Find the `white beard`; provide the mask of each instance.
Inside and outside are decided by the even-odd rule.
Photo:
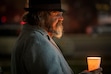
[[[57,22],[55,27],[53,27],[52,23],[50,23],[46,24],[47,28],[47,30],[50,34],[51,33],[52,36],[57,38],[61,38],[63,33],[63,28],[62,21],[58,21],[58,24]]]
[[[56,27],[56,30],[53,30],[53,33],[54,37],[59,38],[61,38],[63,34],[63,28],[62,23],[58,23]]]

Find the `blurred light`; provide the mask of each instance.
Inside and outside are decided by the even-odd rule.
[[[5,23],[7,20],[6,16],[2,16],[1,19],[1,23]]]
[[[22,25],[26,24],[26,22],[22,21],[19,23]]]
[[[88,26],[86,29],[86,34],[90,35],[91,33],[92,35],[93,30],[91,26]]]
[[[96,6],[97,10],[104,11],[108,11],[110,8],[111,7],[107,4],[96,4]]]
[[[96,6],[97,10],[101,10],[102,9],[102,5],[100,4],[96,4]]]
[[[103,7],[104,10],[108,11],[110,8],[108,4],[104,4]]]

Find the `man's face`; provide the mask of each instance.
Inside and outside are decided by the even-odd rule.
[[[51,13],[50,11],[50,17],[49,15],[48,23],[50,26],[50,31],[54,37],[60,38],[62,36],[63,30],[63,24],[62,26],[63,19],[63,15],[62,17],[63,12],[56,11],[52,11]]]

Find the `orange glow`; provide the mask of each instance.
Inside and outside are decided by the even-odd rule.
[[[101,57],[87,57],[88,70],[89,71],[91,71],[99,68],[100,67]]]

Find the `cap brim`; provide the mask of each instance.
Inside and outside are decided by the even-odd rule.
[[[61,9],[40,9],[28,8],[24,8],[25,11],[29,11],[33,12],[38,11],[56,11],[65,12],[65,10]]]

